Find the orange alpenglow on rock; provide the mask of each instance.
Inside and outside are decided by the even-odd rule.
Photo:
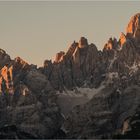
[[[6,91],[7,89],[9,93],[12,94],[14,93],[13,82],[13,66],[12,66],[9,68],[5,66],[1,69],[0,85],[0,92],[2,92],[2,84],[3,80],[4,80],[6,84],[6,89],[7,87]]]
[[[8,77],[7,72],[8,74],[8,69],[5,65],[1,70],[1,74],[3,78],[6,82],[6,86],[8,87]]]
[[[126,33],[127,37],[133,38],[132,37],[136,39],[137,42],[140,42],[140,13],[137,14],[131,18],[131,19],[126,29]]]
[[[13,80],[13,66],[12,66],[9,68],[9,72],[11,80]]]
[[[69,46],[69,47],[67,51],[66,52],[66,56],[71,57],[69,56],[73,56],[72,55],[77,47],[78,47],[79,43],[75,41]]]
[[[13,82],[13,66],[11,66],[8,70],[9,80],[8,78],[9,89],[9,93],[12,94],[14,93]]]
[[[55,62],[57,63],[62,61],[63,59],[63,55],[64,57],[65,52],[61,51],[60,52],[56,54],[54,61]]]
[[[16,57],[15,59],[15,63],[16,61],[17,63],[22,64],[23,68],[26,64],[27,65],[29,64],[21,58],[20,57]]]
[[[111,38],[109,38],[108,42],[105,44],[104,49],[105,50],[111,50],[113,47],[113,39]]]
[[[2,77],[0,77],[0,92],[2,92]]]
[[[124,33],[121,33],[119,41],[120,45],[123,46],[123,45],[126,41],[126,37]]]
[[[79,41],[79,48],[83,48],[88,46],[88,42],[86,38],[85,37],[81,37]]]

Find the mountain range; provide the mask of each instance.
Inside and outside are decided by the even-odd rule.
[[[25,139],[37,138],[42,139],[48,138],[55,139],[59,138],[64,139],[72,138],[75,139],[99,139],[104,138],[108,139],[119,138],[140,138],[140,124],[139,126],[140,118],[140,12],[131,18],[126,29],[126,33],[121,33],[119,40],[115,38],[110,38],[104,46],[103,50],[99,50],[94,43],[89,44],[88,40],[84,37],[81,37],[79,41],[75,41],[71,44],[66,52],[62,51],[56,54],[54,61],[49,60],[45,60],[43,66],[38,68],[33,64],[30,65],[21,58],[17,57],[13,61],[10,57],[4,50],[0,49],[0,138]]]

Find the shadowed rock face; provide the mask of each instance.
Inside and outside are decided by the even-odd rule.
[[[61,57],[61,61],[58,63],[52,63],[48,61],[46,61],[48,66],[46,68],[46,62],[44,68],[42,71],[48,78],[54,88],[54,89],[62,91],[66,88],[65,87],[68,89],[72,89],[76,87],[77,86],[83,86],[85,83],[89,85],[87,86],[97,86],[100,84],[101,80],[98,80],[98,82],[93,84],[94,83],[90,82],[91,78],[93,75],[101,77],[99,76],[101,75],[96,75],[94,71],[99,71],[94,69],[100,67],[101,64],[98,64],[100,60],[99,52],[98,52],[97,48],[94,44],[90,44],[88,45],[87,39],[83,37],[81,37],[79,43],[78,43],[74,41],[65,54]],[[57,53],[56,58],[58,55]]]
[[[57,74],[58,81],[63,81],[54,89],[59,90],[62,86],[61,90],[68,89],[72,87],[82,87],[86,82],[86,87],[99,87],[103,84],[105,86],[101,91],[94,96],[92,100],[85,104],[76,106],[69,114],[65,121],[63,127],[66,132],[67,138],[112,138],[116,134],[124,134],[128,131],[132,124],[128,122],[132,117],[138,113],[137,111],[139,107],[140,97],[139,93],[140,91],[140,76],[139,78],[140,70],[140,66],[139,29],[139,20],[140,22],[139,14],[137,14],[131,18],[130,22],[128,25],[126,35],[122,33],[119,40],[110,38],[104,47],[103,51],[98,51],[95,45],[86,43],[85,47],[79,47],[79,43],[76,43],[68,57],[66,54],[62,62],[56,65],[52,64],[53,69],[56,70]],[[50,80],[55,81],[50,74],[49,76]],[[87,42],[86,39],[82,39],[84,43]],[[53,85],[57,85],[57,81],[56,83]],[[67,79],[64,78],[67,77]]]
[[[58,105],[56,103],[56,96],[54,91],[48,80],[47,80],[45,75],[41,74],[33,65],[30,65],[20,58],[19,57],[14,60],[11,60],[9,64],[4,66],[1,70],[0,73],[0,85],[1,89],[0,96],[0,137],[5,138],[50,138],[54,136],[60,128],[61,127],[62,119]],[[16,129],[11,130],[11,126],[15,126]],[[5,128],[7,133],[6,135],[5,130]]]
[[[126,133],[133,124],[133,120],[138,123],[140,119],[136,117],[136,114],[140,115],[139,111],[140,101],[140,49],[139,45],[140,37],[139,31],[140,19],[140,14],[136,14],[130,21],[128,25],[126,35],[122,33],[118,42],[116,38],[109,38],[102,51],[99,51],[93,43],[89,44],[87,39],[83,37],[80,38],[79,42],[74,41],[70,46],[66,53],[62,51],[56,55],[54,63],[50,60],[45,60],[44,66],[37,69],[36,65],[30,65],[19,57],[11,60],[9,55],[4,51],[0,49],[0,137],[5,138],[96,138],[113,138],[113,136],[117,134],[121,135]],[[78,93],[77,87],[81,90],[85,88],[92,90],[94,88],[93,92],[98,91],[93,97],[89,102],[88,97],[86,102],[78,106],[73,98],[78,97],[78,94],[75,97],[70,94],[71,98],[71,102],[67,95],[73,91],[73,94]],[[67,106],[73,107],[72,102],[76,105],[72,110],[63,106],[63,99],[67,102]],[[61,109],[64,109],[67,115],[62,117],[61,111],[58,105],[61,101]],[[56,90],[62,96],[57,100]],[[79,97],[77,101],[80,102]],[[136,130],[133,128],[132,132]]]
[[[0,68],[4,67],[4,66],[9,64],[11,60],[10,56],[4,51],[5,50],[0,49],[0,61],[1,59],[0,64]]]

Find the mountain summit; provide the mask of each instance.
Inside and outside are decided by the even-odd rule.
[[[121,34],[119,39],[113,38],[109,38],[105,44],[102,51],[97,49],[96,45],[87,41],[89,40],[82,36],[79,41],[75,41],[71,44],[66,52],[60,51],[56,56],[53,62],[50,60],[45,60],[43,66],[39,68],[35,65],[30,65],[19,57],[12,60],[8,54],[4,50],[0,49],[0,128],[0,138],[24,139],[39,138],[45,139],[47,138],[54,139],[61,138],[88,139],[93,138],[97,139],[106,138],[140,138],[139,134],[140,126],[139,122],[140,120],[140,13],[139,13],[132,17],[127,27],[126,32]]]
[[[127,27],[126,31],[126,35],[131,38],[131,37],[135,39],[137,42],[138,43],[140,43],[140,13],[137,14],[131,18],[131,19]]]

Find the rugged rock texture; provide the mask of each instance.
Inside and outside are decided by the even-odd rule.
[[[56,54],[54,62],[45,59],[44,66],[37,69],[37,65],[30,65],[19,57],[11,60],[4,50],[0,50],[0,137],[5,138],[84,138],[123,138],[121,137],[130,138],[129,135],[135,133],[137,137],[135,138],[139,138],[139,120],[140,113],[139,109],[140,105],[140,49],[140,14],[136,14],[130,21],[127,28],[126,34],[122,33],[119,39],[113,38],[109,38],[102,51],[99,51],[95,45],[88,43],[88,40],[84,37],[80,38],[79,42],[74,41],[70,46],[66,52],[62,51]],[[77,97],[81,97],[80,90],[94,92],[90,99],[86,97],[82,96],[82,100],[86,99],[83,105],[78,105],[74,101],[76,97],[78,102],[82,101]],[[72,107],[76,105],[73,110],[64,108],[61,100],[64,99],[68,106]],[[66,97],[70,96],[73,100],[74,105],[70,104],[72,101]],[[58,103],[62,106],[60,110]],[[69,113],[68,110],[72,110]]]
[[[11,60],[10,56],[4,51],[5,50],[0,49],[0,68],[4,67],[4,66],[9,64]]]
[[[135,16],[131,18],[130,22],[128,25],[126,35],[122,33],[118,42],[116,39],[110,38],[107,44],[106,43],[101,56],[101,65],[105,64],[104,71],[105,75],[105,79],[103,83],[101,83],[105,85],[105,88],[93,97],[89,102],[84,105],[77,106],[70,112],[68,117],[67,117],[65,122],[63,128],[67,134],[67,138],[130,138],[130,134],[132,138],[140,138],[139,133],[139,117],[140,89],[140,76],[139,78],[140,70],[140,60],[139,53],[140,55],[139,40],[140,39],[139,32],[140,14],[136,14]]]
[[[119,41],[121,48],[123,46],[126,41],[126,35],[123,33],[121,33]]]
[[[1,74],[0,79],[0,90],[0,137],[3,138],[50,138],[54,136],[60,128],[61,127],[62,119],[58,105],[56,103],[56,96],[54,91],[48,80],[47,80],[45,75],[41,74],[36,68],[35,66],[31,65],[30,65],[20,58],[19,57],[14,60],[11,60],[9,64],[4,66],[1,70],[0,73]]]
[[[125,133],[128,129],[126,126],[126,120],[127,120],[136,113],[136,109],[138,108],[140,100],[140,94],[139,96],[140,88],[140,87],[132,85],[131,87],[127,88],[123,91],[120,92],[119,88],[109,86],[109,87],[104,88],[100,93],[101,94],[96,94],[92,100],[86,104],[84,105],[75,107],[69,115],[66,120],[63,127],[64,127],[65,132],[67,132],[67,137],[70,138],[81,138],[79,139],[88,138],[112,138],[116,133],[121,134]]]
[[[136,43],[140,43],[140,13],[137,14],[131,18],[131,19],[126,30],[127,36],[131,38],[135,38]]]
[[[63,91],[65,88],[68,89],[72,89],[77,86],[80,87],[86,84],[91,87],[99,86],[101,80],[93,80],[93,75],[94,77],[94,78],[98,79],[102,78],[100,76],[101,73],[99,72],[103,69],[100,63],[99,62],[101,58],[100,59],[100,54],[97,49],[97,47],[93,44],[88,44],[88,42],[86,38],[85,37],[81,37],[78,43],[74,41],[65,54],[63,53],[62,52],[59,56],[62,54],[61,61],[59,61],[60,57],[59,58],[57,62],[58,62],[60,63],[56,63],[56,60],[53,64],[51,61],[47,61],[46,59],[45,63],[44,68],[40,68],[44,75],[45,74],[48,78],[48,79],[51,83],[53,87],[57,90]],[[56,58],[58,58],[58,55],[57,53]],[[97,77],[99,77],[99,78],[95,78]]]
[[[88,46],[88,42],[86,38],[85,37],[81,37],[79,41],[79,48],[84,48]]]
[[[63,55],[64,57],[65,52],[61,51],[60,52],[56,54],[56,56],[54,60],[55,63],[58,63],[62,61],[63,59]]]

